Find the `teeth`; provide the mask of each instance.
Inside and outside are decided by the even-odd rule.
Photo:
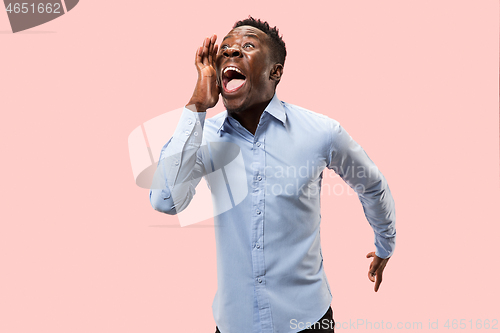
[[[233,70],[243,75],[241,71],[238,68],[229,66],[230,67],[226,67],[223,72],[224,73],[225,73],[229,70]]]

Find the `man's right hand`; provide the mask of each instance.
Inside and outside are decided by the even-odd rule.
[[[209,108],[214,107],[218,101],[220,92],[220,88],[217,84],[216,77],[217,79],[215,65],[218,47],[215,43],[217,37],[214,33],[211,38],[205,38],[202,46],[197,49],[195,57],[195,64],[198,73],[198,77],[195,89],[189,103],[185,106],[193,111],[204,112]]]

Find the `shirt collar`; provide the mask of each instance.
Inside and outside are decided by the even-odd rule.
[[[279,100],[276,93],[275,93],[272,99],[265,109],[264,112],[268,113],[283,123],[283,125],[286,125],[286,112],[282,101]],[[226,109],[223,115],[217,120],[216,125],[218,128],[217,133],[221,136],[220,130],[224,131],[224,127],[228,119],[228,114]]]

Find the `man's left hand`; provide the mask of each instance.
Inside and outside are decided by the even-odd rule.
[[[384,269],[387,263],[390,258],[383,259],[375,255],[375,252],[371,252],[366,255],[367,259],[372,257],[374,258],[370,264],[368,275],[369,280],[376,283],[375,284],[374,291],[377,292],[381,283],[382,283],[382,278]]]

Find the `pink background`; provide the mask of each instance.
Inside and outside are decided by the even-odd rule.
[[[192,56],[204,37],[217,32],[220,41],[236,21],[252,14],[280,27],[289,53],[277,95],[283,100],[336,118],[363,147],[387,177],[396,202],[398,240],[396,252],[389,262],[380,291],[375,294],[367,276],[369,261],[363,257],[374,249],[373,236],[356,195],[323,196],[322,242],[326,272],[332,288],[336,322],[363,320],[374,322],[422,322],[426,332],[429,321],[439,320],[439,331],[453,331],[442,327],[447,319],[500,320],[498,284],[499,185],[498,52],[499,4],[495,1],[393,1],[248,2],[160,1],[136,2],[83,0],[69,14],[25,32],[11,34],[6,12],[0,12],[1,73],[0,90],[2,123],[1,138],[2,165],[0,255],[0,332],[107,332],[215,332],[211,306],[216,287],[216,266],[213,228],[203,224],[180,229],[177,219],[152,210],[146,189],[135,186],[127,146],[128,133],[147,120],[183,106],[189,99],[197,79]],[[325,175],[325,184],[335,185],[340,179]],[[209,115],[222,111],[220,104]]]

